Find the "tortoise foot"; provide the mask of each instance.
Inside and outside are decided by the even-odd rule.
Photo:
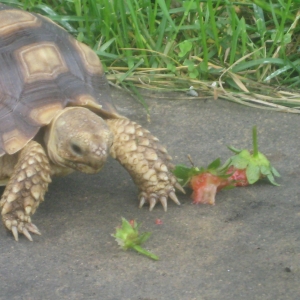
[[[37,227],[32,222],[31,224],[31,219],[29,215],[25,215],[24,212],[20,211],[16,211],[15,213],[2,215],[2,218],[3,222],[7,229],[11,231],[16,241],[18,241],[19,235],[19,233],[23,234],[29,241],[33,241],[33,240],[30,233],[31,232],[35,234],[41,235],[41,234]]]
[[[19,155],[18,161],[14,168],[13,174],[9,180],[2,197],[0,201],[0,206],[2,218],[5,227],[13,233],[15,239],[18,240],[19,233],[23,234],[32,242],[32,238],[29,232],[40,234],[39,230],[35,225],[31,223],[31,216],[36,210],[38,206],[44,199],[44,195],[47,190],[49,182],[51,182],[50,173],[50,167],[48,159],[41,145],[34,141],[30,141],[21,151]]]
[[[167,201],[170,197],[176,204],[181,205],[175,194],[176,188],[184,193],[183,189],[178,182],[176,178],[170,171],[173,166],[171,163],[171,158],[168,154],[166,149],[160,144],[158,139],[140,125],[125,118],[123,119],[116,119],[107,121],[114,135],[114,142],[111,151],[111,155],[115,158],[127,169],[140,191],[139,198],[139,207],[141,207],[146,203],[150,204],[150,212],[159,201],[166,212],[167,209]]]

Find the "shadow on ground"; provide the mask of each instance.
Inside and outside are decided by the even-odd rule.
[[[251,147],[251,127],[257,124],[260,150],[265,153],[282,176],[278,181],[282,186],[275,187],[263,182],[254,186],[219,192],[215,206],[192,206],[189,196],[178,194],[183,205],[179,207],[169,201],[168,212],[164,213],[162,207],[158,205],[150,214],[146,208],[137,209],[137,191],[127,173],[115,161],[110,160],[101,173],[93,176],[74,174],[68,177],[54,180],[44,202],[33,217],[34,222],[42,232],[43,236],[34,236],[34,242],[30,242],[22,236],[18,244],[4,228],[0,227],[0,299],[103,299],[107,300],[120,299],[145,300],[178,299],[224,300],[239,299],[278,299],[293,300],[300,299],[300,203],[299,199],[300,161],[299,116],[249,108],[221,100],[192,100],[160,99],[160,93],[146,98],[151,114],[151,124],[147,123],[144,110],[133,100],[114,90],[115,103],[122,113],[139,122],[160,138],[167,147],[175,162],[188,164],[187,154],[191,155],[196,165],[203,166],[220,156],[224,162],[231,154],[225,145],[229,144],[239,147]],[[122,217],[142,221],[142,231],[151,231],[153,235],[146,244],[146,248],[158,255],[161,259],[156,262],[130,251],[125,252],[120,250],[111,236]],[[164,225],[155,225],[156,218],[162,219]]]

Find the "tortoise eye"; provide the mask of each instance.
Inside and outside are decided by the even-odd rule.
[[[81,149],[78,145],[74,144],[72,144],[71,147],[72,151],[77,155],[82,155],[82,153],[83,153]]]

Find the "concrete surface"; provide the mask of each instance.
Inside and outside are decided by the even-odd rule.
[[[8,300],[15,299],[33,300],[46,299],[101,299],[109,300],[128,299],[136,300],[185,299],[217,300],[246,299],[295,300],[300,299],[300,167],[299,116],[249,108],[221,100],[171,100],[159,99],[159,94],[146,99],[151,111],[151,124],[147,123],[143,108],[133,100],[114,90],[115,103],[123,113],[147,127],[166,145],[175,162],[188,164],[187,154],[191,155],[196,165],[206,165],[219,156],[224,162],[231,154],[226,147],[227,143],[239,147],[251,147],[251,127],[256,124],[258,128],[259,149],[266,154],[282,176],[278,181],[282,186],[276,187],[263,182],[250,187],[223,191],[218,194],[215,206],[203,205],[192,205],[189,196],[178,194],[182,204],[179,208],[169,200],[168,212],[164,213],[161,206],[157,206],[151,214],[147,208],[137,209],[136,189],[127,173],[115,161],[110,160],[101,173],[93,176],[78,174],[54,180],[44,202],[33,217],[34,222],[42,232],[43,236],[34,236],[34,242],[30,242],[23,237],[17,243],[4,228],[0,226],[0,299]],[[132,251],[121,251],[111,235],[121,220],[121,216],[142,222],[141,231],[151,231],[153,234],[144,246],[160,257],[160,261],[153,261]],[[155,225],[155,218],[163,219],[163,225]]]

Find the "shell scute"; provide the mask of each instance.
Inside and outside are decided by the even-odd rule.
[[[77,41],[64,30],[46,17],[16,9],[0,4],[0,157],[6,153],[12,154],[18,151],[36,135],[40,127],[49,124],[54,116],[67,106],[84,106],[90,108],[106,117],[119,116],[111,103],[109,88],[100,60],[94,51],[87,46]]]

